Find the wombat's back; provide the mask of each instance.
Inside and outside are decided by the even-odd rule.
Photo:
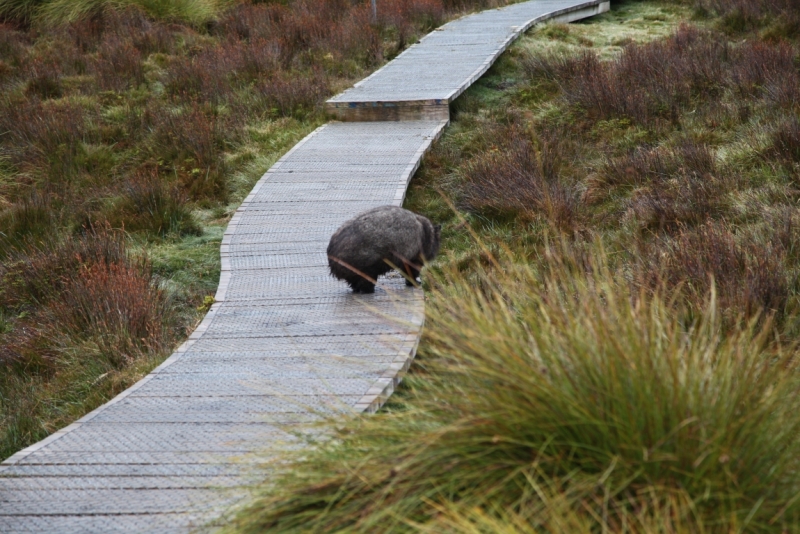
[[[394,206],[381,206],[362,213],[347,221],[333,234],[328,247],[328,255],[357,267],[364,267],[394,256],[399,256],[409,258],[420,250],[423,229],[415,214],[407,210]]]

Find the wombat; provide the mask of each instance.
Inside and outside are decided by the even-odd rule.
[[[332,236],[327,249],[331,274],[337,279],[345,280],[356,293],[374,293],[376,278],[390,271],[395,266],[407,275],[406,285],[413,286],[425,261],[433,259],[438,254],[440,243],[440,225],[434,226],[429,219],[399,207],[388,205],[368,210],[345,222]]]

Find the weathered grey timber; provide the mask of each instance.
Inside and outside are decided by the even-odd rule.
[[[570,22],[608,11],[611,5],[608,0],[575,1],[553,0],[540,0],[520,3],[463,17],[444,25],[421,39],[418,43],[410,47],[381,69],[359,82],[352,88],[327,101],[327,109],[343,120],[355,121],[386,120],[449,119],[449,104],[482,75],[518,36],[535,24],[545,21]]]
[[[414,356],[424,317],[422,291],[406,287],[399,273],[382,278],[374,295],[356,295],[329,275],[325,250],[331,234],[346,220],[364,210],[383,204],[402,205],[408,183],[426,150],[447,124],[447,115],[432,113],[434,120],[332,123],[321,127],[298,144],[265,174],[232,218],[221,245],[222,273],[215,304],[189,339],[155,371],[99,409],[0,464],[0,532],[183,532],[211,527],[231,507],[249,496],[249,487],[266,476],[268,460],[285,447],[299,447],[308,424],[329,413],[348,414],[376,410],[393,391]],[[422,43],[401,56],[408,73],[401,80],[415,79],[420,85],[403,93],[393,92],[400,76],[391,63],[354,90],[365,98],[357,104],[397,102],[397,95],[423,102],[449,102],[488,67],[500,49],[545,10],[573,9],[577,16],[593,15],[599,2],[553,1],[528,3],[461,19],[458,32],[435,32],[422,41],[436,46],[435,58],[444,53],[439,45],[463,37],[473,44],[459,44],[438,81],[420,70],[430,60]],[[464,57],[474,67],[458,70],[454,65]],[[474,53],[456,54],[468,45]],[[494,43],[487,53],[483,42]]]

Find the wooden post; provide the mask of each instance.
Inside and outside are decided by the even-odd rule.
[[[372,14],[372,19],[373,23],[377,24],[377,11],[376,0],[371,0]]]

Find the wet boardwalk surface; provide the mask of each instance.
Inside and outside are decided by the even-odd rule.
[[[115,399],[66,428],[0,464],[0,532],[185,532],[206,527],[249,494],[249,487],[263,479],[270,455],[302,443],[295,433],[323,413],[375,411],[390,394],[414,357],[424,317],[422,290],[406,287],[399,274],[382,278],[374,295],[357,295],[329,276],[325,251],[329,237],[340,224],[363,210],[386,204],[402,205],[407,185],[424,153],[446,125],[447,117],[428,120],[329,123],[308,136],[263,176],[231,221],[222,244],[222,274],[215,305],[186,343],[154,372]],[[547,1],[524,4],[477,15],[462,25],[462,33],[474,41],[499,42],[503,27],[510,40],[532,17],[528,5],[545,12],[585,3]],[[469,69],[451,69],[436,80],[426,81],[410,96],[435,100],[466,80]],[[416,66],[426,63],[424,43],[435,43],[442,32],[435,32],[395,62],[415,58]],[[380,87],[392,86],[377,75],[367,79],[360,97],[380,98]],[[398,77],[392,63],[380,72]],[[481,38],[480,17],[491,36]],[[458,63],[463,55],[455,54],[449,63]]]

